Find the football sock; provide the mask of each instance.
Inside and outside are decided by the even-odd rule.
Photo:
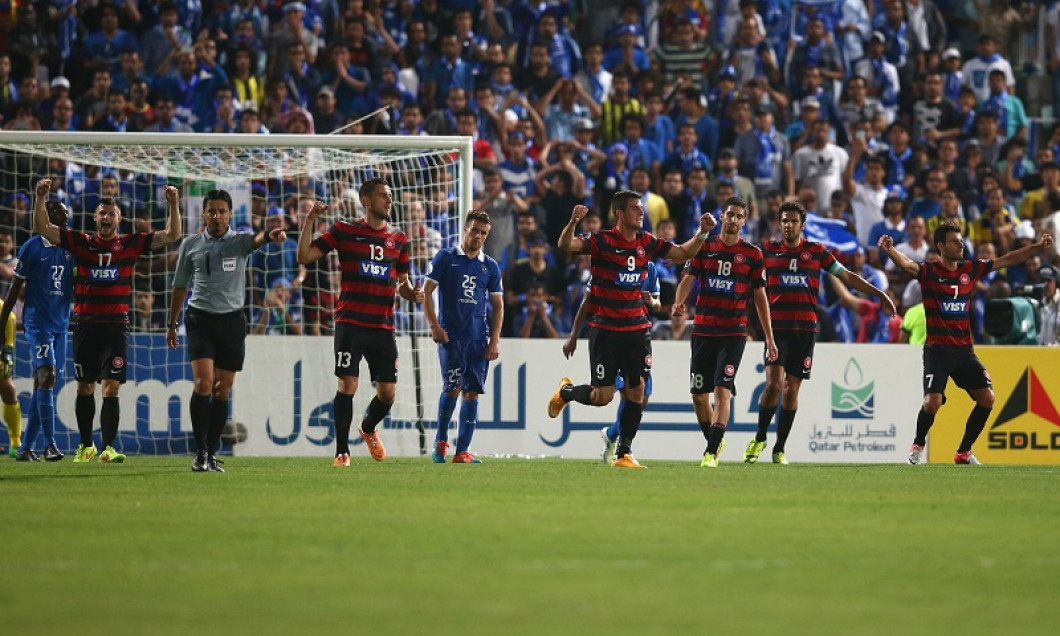
[[[704,439],[709,441],[710,435],[711,426],[711,422],[707,421],[698,421],[698,424],[704,437]]]
[[[635,403],[627,400],[623,400],[624,406],[620,420],[620,434],[618,440],[616,455],[618,457],[631,453],[631,446],[639,428],[640,423],[643,410],[643,405],[639,403]]]
[[[190,415],[197,451],[207,451],[207,436],[211,399],[210,395],[203,395],[193,392],[189,406]]]
[[[560,392],[561,398],[566,402],[575,401],[582,404],[591,405],[592,386],[587,385],[566,385]]]
[[[349,437],[353,416],[353,395],[344,394],[340,392],[336,392],[333,402],[333,409],[335,426],[336,442],[336,455],[349,453]]]
[[[45,438],[46,444],[55,444],[55,400],[53,388],[39,388],[34,391],[35,399],[35,410],[39,419],[39,424],[43,431]]]
[[[435,442],[447,442],[448,438],[448,430],[458,399],[458,395],[450,395],[443,391],[439,399],[438,412],[438,427],[435,439]]]
[[[228,419],[229,411],[229,400],[222,400],[214,398],[210,407],[207,436],[207,450],[211,453],[216,453],[220,450],[221,442],[221,437]]]
[[[113,446],[119,426],[120,412],[119,397],[104,397],[101,412],[102,445],[104,449],[109,446]]]
[[[935,414],[929,414],[922,407],[917,416],[916,432],[914,440],[914,445],[923,446],[926,444],[926,436],[933,423],[935,418]]]
[[[21,444],[22,434],[21,409],[17,397],[15,402],[11,404],[3,403],[2,412],[2,416],[7,427],[9,435],[11,448],[18,448]]]
[[[80,444],[87,448],[93,446],[92,436],[93,422],[95,414],[95,397],[93,393],[89,395],[77,395],[75,402],[75,412],[80,439]]]
[[[366,433],[370,433],[374,432],[377,426],[386,416],[389,412],[392,404],[384,402],[377,396],[372,399],[367,409],[361,424],[361,430]]]
[[[773,446],[773,452],[784,452],[786,441],[790,434],[796,414],[795,408],[790,410],[781,406],[779,410],[779,414],[777,430],[777,438]]]
[[[713,423],[710,427],[708,439],[708,443],[706,452],[712,454],[717,454],[719,448],[725,432],[725,425],[721,423]]]
[[[767,439],[767,432],[769,427],[773,420],[777,410],[777,403],[771,406],[759,405],[758,424],[755,440],[759,442],[765,442]]]
[[[458,436],[456,442],[456,453],[468,452],[477,423],[478,409],[478,399],[470,400],[464,399],[461,403]]]
[[[967,420],[966,429],[964,436],[958,449],[958,452],[968,452],[981,433],[985,425],[987,419],[992,409],[976,405],[972,410]]]
[[[29,412],[27,420],[27,425],[21,445],[18,449],[20,452],[28,449],[32,449],[33,445],[37,438],[41,429],[41,425],[37,407],[38,393],[35,389],[30,396]],[[14,448],[14,441],[12,445]]]

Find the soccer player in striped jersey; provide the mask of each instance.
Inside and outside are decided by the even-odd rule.
[[[685,303],[696,281],[699,285],[692,335],[690,371],[690,389],[697,420],[708,445],[700,463],[704,467],[717,467],[724,444],[724,432],[729,419],[731,397],[736,394],[735,380],[747,339],[746,301],[752,296],[764,331],[767,361],[775,360],[777,356],[770,320],[770,311],[765,290],[766,278],[761,250],[740,238],[740,233],[747,219],[747,204],[736,196],[726,199],[721,216],[722,232],[704,242],[696,255],[686,263],[683,276],[677,288],[671,314],[676,321],[684,318],[686,310]],[[710,393],[714,394],[714,409],[710,404]]]
[[[389,412],[396,395],[398,354],[394,331],[394,293],[420,304],[424,298],[422,289],[413,286],[409,277],[410,261],[407,236],[389,225],[393,194],[385,179],[372,177],[359,187],[359,197],[365,211],[365,217],[351,222],[338,220],[317,239],[312,238],[316,218],[327,206],[314,205],[305,216],[300,232],[297,255],[299,263],[309,265],[335,249],[338,253],[341,272],[340,294],[336,309],[334,343],[335,364],[334,372],[339,381],[333,404],[336,433],[336,455],[332,465],[339,467],[350,466],[349,439],[353,416],[353,399],[359,385],[359,368],[362,357],[367,360],[376,392],[361,422],[360,434],[374,460],[383,461],[387,453],[375,429]]]
[[[78,322],[74,332],[74,355],[77,390],[75,414],[81,439],[74,462],[88,462],[96,455],[96,448],[92,440],[92,430],[95,411],[95,390],[97,382],[102,386],[103,403],[100,414],[103,450],[99,456],[100,462],[123,463],[127,457],[113,448],[120,422],[118,391],[126,379],[129,326],[128,314],[133,271],[138,256],[157,250],[181,238],[182,230],[177,187],[165,186],[164,191],[168,212],[165,230],[127,235],[118,234],[122,213],[117,201],[109,196],[101,198],[94,211],[96,233],[90,234],[61,228],[49,222],[44,205],[37,205],[34,212],[34,230],[44,238],[70,252],[76,264],[74,312]],[[42,200],[50,189],[50,179],[43,179],[37,183],[37,197]]]
[[[578,336],[587,317],[590,304],[592,282],[590,277],[581,303],[574,319],[569,337],[562,350],[567,360],[576,352]],[[661,307],[660,296],[660,285],[655,262],[648,262],[641,290],[642,299],[651,313],[658,312]],[[620,430],[624,401],[620,401],[615,421],[609,426],[601,428],[601,437],[604,443],[602,458],[605,463],[610,463],[614,458]],[[652,378],[650,372],[645,379],[644,397],[641,405],[643,410],[648,404],[652,391]],[[625,381],[620,374],[615,380],[615,387],[618,392],[625,388]]]
[[[589,325],[591,384],[574,386],[570,378],[564,377],[548,405],[548,415],[555,419],[570,401],[596,406],[608,405],[614,397],[616,376],[622,375],[626,384],[621,394],[624,402],[618,443],[612,467],[644,468],[632,455],[631,446],[640,424],[643,409],[644,379],[650,373],[652,364],[650,322],[640,293],[647,263],[658,257],[686,260],[695,254],[716,223],[710,213],[700,216],[700,232],[681,245],[659,239],[643,230],[644,209],[640,194],[625,190],[615,193],[610,206],[617,222],[613,228],[579,237],[574,236],[575,228],[588,211],[585,205],[575,205],[570,219],[560,235],[557,246],[567,253],[590,254],[592,283]]]
[[[424,310],[434,341],[438,344],[443,386],[438,409],[438,425],[432,461],[443,464],[448,447],[448,429],[458,396],[462,396],[458,435],[453,463],[482,463],[469,450],[477,419],[479,395],[484,392],[489,362],[499,357],[499,341],[504,308],[501,270],[496,261],[481,251],[492,223],[487,212],[475,210],[469,213],[464,223],[464,237],[461,245],[442,249],[435,256],[429,268],[424,289]],[[440,313],[435,310],[432,293],[437,287],[439,294]]]
[[[836,277],[845,285],[880,299],[887,315],[894,315],[895,307],[887,294],[840,264],[823,244],[805,240],[803,233],[807,212],[800,203],[792,201],[781,204],[779,212],[782,240],[767,240],[762,243],[773,332],[779,355],[774,361],[765,361],[766,385],[759,402],[758,431],[745,452],[745,462],[755,463],[765,448],[768,428],[780,403],[777,437],[772,450],[772,463],[787,464],[785,444],[794,422],[801,382],[810,379],[817,328],[816,309],[821,273],[826,272]]]
[[[20,250],[12,284],[0,312],[0,333],[13,332],[14,322],[10,320],[10,314],[24,286],[25,290],[23,317],[24,328],[33,358],[34,388],[30,398],[28,421],[24,439],[16,457],[19,461],[38,461],[32,446],[43,429],[46,444],[43,458],[47,461],[60,461],[64,456],[57,447],[54,434],[55,406],[54,386],[58,375],[64,371],[66,360],[66,335],[68,330],[73,286],[73,264],[71,254],[38,235],[30,238]],[[69,212],[63,203],[38,197],[36,205],[44,206],[51,223],[60,228],[67,227]]]
[[[976,403],[968,417],[965,433],[953,459],[956,464],[980,464],[971,449],[984,427],[994,403],[994,395],[989,374],[974,352],[969,316],[969,310],[975,291],[976,282],[991,272],[1024,262],[1033,255],[1043,252],[1053,245],[1053,236],[1046,232],[1038,242],[1010,252],[994,260],[964,260],[965,243],[957,226],[945,224],[934,229],[932,240],[941,257],[937,262],[916,263],[896,249],[891,236],[883,235],[878,242],[879,248],[887,253],[901,269],[916,277],[921,286],[927,326],[927,341],[923,349],[924,371],[924,400],[917,418],[917,429],[908,459],[910,464],[922,464],[925,460],[926,437],[940,407],[944,404],[948,379],[952,377],[956,385],[968,392]]]

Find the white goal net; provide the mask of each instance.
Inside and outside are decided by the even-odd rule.
[[[248,326],[247,361],[233,391],[231,424],[224,440],[236,454],[283,455],[331,454],[334,445],[330,402],[335,390],[331,349],[339,276],[336,253],[305,268],[296,262],[297,229],[312,200],[322,199],[332,207],[314,231],[321,232],[337,219],[355,219],[363,214],[356,190],[367,178],[386,177],[394,193],[393,223],[409,235],[413,277],[420,280],[436,250],[459,242],[461,221],[471,206],[471,139],[452,137],[148,134],[1,132],[0,137],[0,235],[10,235],[10,253],[0,254],[0,262],[8,261],[32,234],[32,198],[36,181],[45,176],[52,180],[51,198],[67,203],[71,229],[94,232],[92,212],[103,195],[117,198],[123,211],[122,233],[160,229],[165,225],[164,186],[179,187],[185,235],[202,230],[202,196],[215,187],[229,191],[234,201],[233,227],[249,231],[285,226],[290,239],[283,245],[268,244],[251,257],[245,311]],[[171,352],[164,342],[164,327],[177,251],[178,243],[161,252],[142,257],[136,267],[130,309],[129,378],[121,393],[121,421],[118,446],[126,452],[160,454],[186,452],[192,442],[187,403],[192,391],[191,373],[184,347]],[[436,350],[420,310],[399,299],[396,313],[400,358],[398,399],[383,427],[396,433],[383,436],[392,454],[420,454],[423,430],[433,428],[440,384]],[[61,449],[75,449],[78,441],[74,416],[75,385],[70,354],[63,378],[57,383],[57,439]],[[33,383],[18,307],[15,382],[25,413]],[[366,364],[361,367],[362,382],[355,401],[355,414],[362,413],[374,393]],[[0,268],[0,291],[6,291],[10,277]]]

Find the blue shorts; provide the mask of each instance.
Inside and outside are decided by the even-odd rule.
[[[38,331],[27,329],[25,334],[30,348],[30,354],[34,374],[39,368],[52,365],[55,369],[56,377],[61,379],[66,362],[67,332],[65,331],[55,333],[46,331]]]
[[[442,377],[443,391],[449,392],[457,388],[462,390],[480,394],[485,393],[484,388],[488,370],[488,361],[484,358],[487,341],[452,340],[438,346],[439,355]]]
[[[645,379],[644,395],[649,397],[652,393],[652,375],[649,373]],[[625,382],[623,377],[619,374],[616,379],[615,386],[616,391],[619,391],[625,388]]]

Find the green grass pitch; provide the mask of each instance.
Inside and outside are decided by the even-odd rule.
[[[5,459],[0,465],[0,616],[5,634],[431,634],[705,634],[1053,634],[1060,570],[1056,547],[1060,518],[1060,468],[857,465],[745,465],[731,460],[708,472],[695,462],[651,462],[649,471],[616,470],[588,460],[487,460],[483,465],[432,465],[428,459],[392,458],[380,464],[358,456],[350,469],[333,469],[327,459],[229,458],[226,474],[193,474],[189,457],[131,457],[125,465],[23,464]]]

